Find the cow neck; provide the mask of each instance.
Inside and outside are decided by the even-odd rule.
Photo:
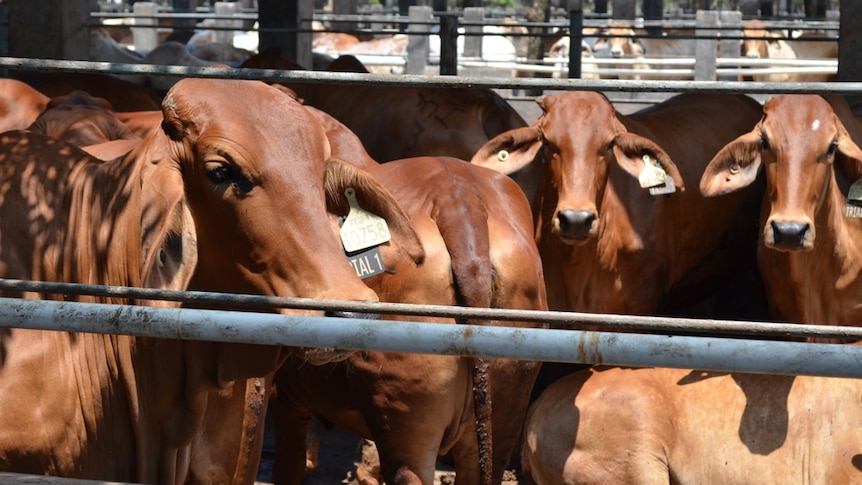
[[[62,196],[57,202],[54,213],[56,218],[43,251],[45,258],[41,273],[46,280],[87,284],[141,286],[141,245],[134,243],[141,241],[141,219],[140,184],[136,184],[138,169],[133,160],[120,159],[113,162],[97,162],[91,158],[70,166],[65,177],[61,176],[58,191]],[[112,298],[80,298],[84,300],[94,300],[118,303],[129,302]]]

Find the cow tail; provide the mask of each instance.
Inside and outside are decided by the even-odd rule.
[[[433,216],[449,253],[456,294],[459,304],[469,307],[490,308],[493,300],[493,269],[490,259],[490,243],[487,212],[483,203],[478,199],[468,202],[462,199],[457,206],[465,209],[458,211],[437,211]],[[490,359],[482,357],[472,357],[471,374],[473,386],[473,403],[476,423],[481,479],[480,484],[491,485],[493,474],[492,419],[491,384],[488,372]],[[472,322],[478,325],[490,325],[487,320]],[[458,323],[467,323],[466,318]]]

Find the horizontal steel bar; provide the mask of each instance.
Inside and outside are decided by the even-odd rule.
[[[98,72],[116,74],[147,74],[163,76],[244,79],[250,79],[274,82],[365,84],[397,86],[478,87],[505,89],[536,88],[555,90],[577,90],[615,92],[692,92],[770,94],[817,94],[822,93],[856,95],[862,93],[862,82],[804,82],[792,83],[772,82],[653,80],[609,80],[449,76],[397,75],[266,69],[236,69],[212,67],[195,67],[79,61],[0,57],[0,67],[24,70],[43,70],[63,72]]]
[[[195,291],[181,291],[126,287],[0,279],[0,290],[8,290],[65,295],[90,295],[120,298],[174,301],[197,305],[265,310],[280,308],[351,312],[390,315],[424,316],[470,320],[526,321],[543,323],[560,327],[575,327],[581,325],[600,326],[603,330],[660,332],[669,334],[678,333],[717,335],[753,338],[824,338],[862,340],[862,328],[841,326],[678,318],[525,310],[458,307],[399,303],[376,303],[336,300],[323,300]]]
[[[508,358],[528,360],[649,367],[653,366],[696,369],[717,372],[742,372],[796,375],[819,375],[835,377],[862,377],[862,346],[699,337],[669,336],[628,333],[612,333],[425,323],[380,320],[298,316],[207,310],[179,309],[0,298],[0,327],[131,335],[132,336],[303,347],[330,347],[344,349]]]

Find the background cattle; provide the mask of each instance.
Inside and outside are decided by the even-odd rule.
[[[422,253],[414,232],[392,197],[374,181],[342,163],[330,161],[323,129],[297,104],[261,82],[190,79],[179,82],[164,101],[164,131],[155,131],[124,158],[109,162],[93,159],[73,145],[32,132],[7,132],[0,137],[0,178],[4,179],[0,209],[0,265],[3,277],[81,283],[182,289],[186,287],[224,292],[376,300],[376,295],[361,283],[344,257],[332,228],[324,194],[327,188],[341,194],[348,182],[364,205],[388,218],[394,237],[382,251],[384,259]],[[3,334],[4,365],[0,370],[0,402],[3,408],[0,460],[9,471],[148,483],[179,483],[196,478],[189,474],[189,445],[201,430],[217,392],[252,377],[273,373],[285,350],[277,347],[12,329]],[[141,302],[118,298],[76,297],[81,300],[133,304]],[[227,414],[220,425],[230,429],[238,420]],[[273,121],[289,112],[290,124]],[[239,433],[231,435],[238,450],[241,446]],[[331,177],[333,170],[351,179]],[[288,177],[283,166],[292,165]]]
[[[458,478],[467,483],[499,483],[520,433],[538,363],[499,359],[478,359],[431,355],[362,352],[345,361],[314,368],[290,358],[277,374],[275,396],[271,408],[276,426],[276,483],[298,483],[306,466],[306,429],[310,418],[315,415],[374,441],[380,453],[380,476],[363,465],[356,471],[361,483],[414,483],[408,477],[431,484],[437,455],[452,451]],[[363,167],[393,194],[412,219],[427,255],[421,266],[401,262],[383,274],[365,280],[383,301],[499,308],[547,309],[539,259],[532,237],[529,205],[518,187],[506,177],[456,159],[441,157],[418,157],[379,165],[364,152],[357,138],[336,121],[310,108],[325,124],[335,155]],[[429,319],[434,322],[453,323],[450,319]],[[525,322],[506,324],[532,326]]]
[[[467,160],[489,139],[509,129],[526,125],[526,121],[493,90],[476,88],[442,88],[422,86],[390,86],[369,84],[355,85],[307,83],[288,84],[307,105],[323,110],[345,125],[358,136],[368,152],[376,161],[383,162],[416,156],[450,156]],[[283,58],[278,51],[270,50],[253,57],[241,66],[251,68],[297,69],[297,65]],[[329,70],[341,70],[337,63],[350,63],[353,71],[360,65],[350,56],[341,56]]]
[[[857,256],[862,229],[851,185],[862,178],[862,152],[857,144],[862,138],[862,128],[844,99],[837,96],[826,99],[815,95],[783,95],[768,100],[763,107],[763,117],[751,130],[723,147],[710,163],[700,182],[701,192],[710,197],[742,190],[754,181],[759,172],[764,172],[767,186],[760,213],[760,241],[757,255],[773,318],[790,322],[835,325],[858,325],[860,317],[860,292],[862,281],[859,277],[860,262]]]
[[[764,22],[755,19],[747,22],[744,26],[743,31],[744,41],[742,39],[741,56],[755,59],[785,59],[789,60],[804,59],[837,59],[838,51],[838,44],[837,39],[828,39],[825,34],[807,33],[795,39],[787,39],[785,34],[770,32]],[[809,74],[788,73],[784,74],[757,74],[750,76],[750,80],[759,81],[788,82],[819,82],[834,81],[835,74]]]
[[[536,485],[629,483],[633,485],[727,483],[858,483],[862,478],[859,461],[862,438],[857,431],[862,422],[862,409],[859,405],[862,382],[857,379],[702,372],[694,370],[655,368],[638,369],[597,367],[568,376],[552,385],[531,408],[525,431],[523,469]]]

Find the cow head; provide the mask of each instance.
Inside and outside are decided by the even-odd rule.
[[[644,156],[658,162],[679,190],[684,190],[684,184],[677,168],[665,151],[651,140],[628,131],[618,119],[610,102],[601,94],[590,92],[569,92],[557,95],[541,97],[537,100],[544,113],[532,127],[511,130],[491,140],[476,153],[471,162],[508,174],[532,167],[532,172],[518,181],[535,206],[540,185],[535,169],[544,162],[544,177],[556,193],[556,205],[549,221],[552,231],[564,242],[571,244],[582,244],[594,237],[599,229],[601,203],[609,177],[611,164],[615,163],[636,180],[645,168]],[[543,157],[536,157],[542,148]]]
[[[631,58],[642,57],[646,50],[635,36],[637,35],[634,30],[624,23],[615,23],[601,32],[601,37],[594,43],[592,48],[593,54],[598,55],[603,52],[607,52],[607,55],[614,58]]]
[[[721,149],[707,167],[700,183],[701,192],[707,197],[735,191],[752,183],[762,166],[766,173],[768,214],[764,220],[763,241],[766,246],[780,250],[809,250],[813,248],[816,234],[815,222],[817,213],[830,195],[830,187],[835,179],[855,181],[862,177],[862,153],[829,103],[818,95],[787,95],[770,99],[764,106],[763,118],[752,131],[741,136]],[[843,207],[834,208],[843,214]]]
[[[130,156],[145,158],[143,169],[145,247],[149,247],[144,267],[157,269],[159,260],[171,256],[158,250],[165,245],[163,234],[177,234],[177,222],[192,221],[197,250],[192,286],[203,290],[295,297],[376,301],[376,295],[360,280],[346,258],[336,231],[345,188],[352,187],[362,207],[387,219],[393,238],[380,249],[385,262],[393,259],[393,252],[405,252],[419,262],[424,253],[411,223],[390,194],[361,170],[331,161],[330,150],[323,128],[296,100],[263,83],[191,79],[179,82],[165,97],[163,129],[154,132]],[[185,254],[181,246],[174,253]]]

